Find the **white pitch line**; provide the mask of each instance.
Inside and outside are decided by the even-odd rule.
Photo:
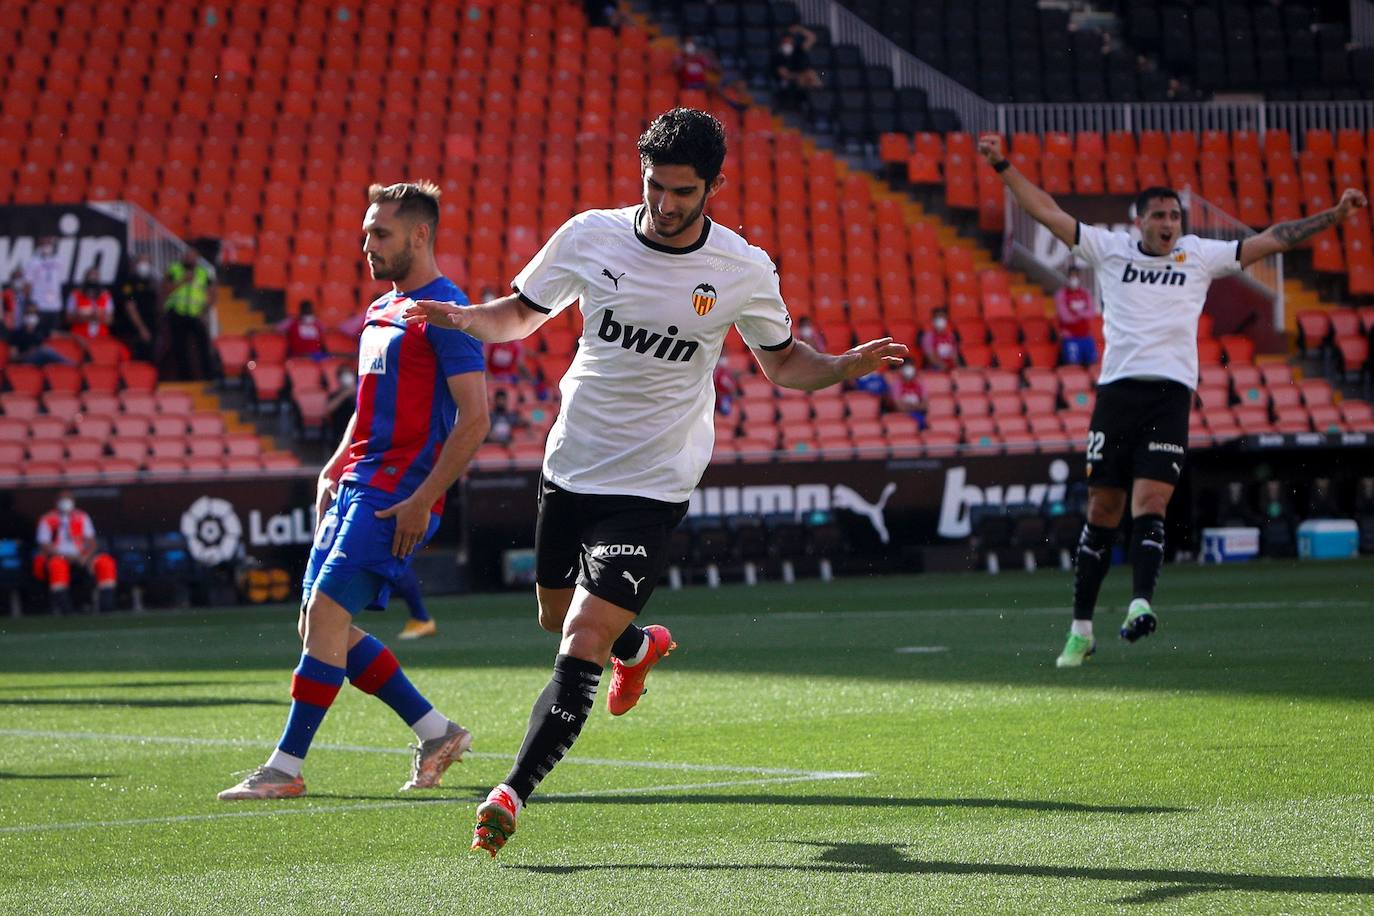
[[[564,764],[618,767],[624,768],[686,772],[718,772],[812,779],[850,779],[864,777],[867,773],[844,771],[820,771],[749,766],[642,761],[601,758],[569,757],[562,760]],[[240,747],[269,749],[275,746],[274,742],[254,739],[228,739],[33,730],[21,729],[0,729],[0,736],[27,738],[73,740],[96,740],[181,746]],[[321,750],[398,755],[411,755],[412,751],[406,748],[388,748],[342,744],[315,743],[311,746]],[[513,760],[515,755],[470,751],[465,756],[478,759]]]
[[[459,798],[418,799],[306,807],[257,808],[217,813],[113,820],[64,822],[0,827],[0,835],[79,830],[85,829],[131,827],[255,817],[271,817],[285,815],[309,815],[456,804],[472,804],[481,800],[480,796]],[[776,777],[745,780],[662,785],[537,795],[536,803],[587,797],[649,795],[662,792],[681,792],[755,785],[775,785],[832,779],[849,779],[862,778],[868,774],[857,773],[817,773],[791,777]]]
[[[774,785],[842,779],[863,779],[868,773],[853,771],[810,771],[776,768],[702,764],[689,764],[592,758],[566,758],[563,763],[639,769],[760,774],[758,778],[590,790],[540,795],[540,799],[551,802],[583,797],[648,795],[663,792],[683,792],[757,785]],[[307,807],[258,808],[217,813],[113,820],[61,822],[0,827],[0,835],[105,828],[129,827],[282,815],[322,814],[474,802],[481,798],[416,799]],[[186,746],[243,747],[271,748],[272,742],[244,739],[187,738],[11,729],[0,729],[0,735],[12,737],[73,740],[99,740]],[[365,753],[408,754],[409,750],[334,744],[318,744],[319,749]],[[513,759],[513,755],[468,752],[467,756],[489,759]]]
[[[739,612],[728,616],[761,619],[797,621],[828,620],[843,618],[884,619],[899,618],[917,618],[927,616],[1013,614],[1061,614],[1070,611],[1069,605],[1039,606],[1010,605],[990,607],[870,610],[799,611],[788,611],[765,614]],[[1347,600],[1334,601],[1315,600],[1299,602],[1254,601],[1249,602],[1171,603],[1166,606],[1167,611],[1187,611],[1305,609],[1368,608],[1372,602]]]
[[[940,646],[908,646],[895,648],[894,652],[898,654],[936,654],[950,651],[947,646]]]

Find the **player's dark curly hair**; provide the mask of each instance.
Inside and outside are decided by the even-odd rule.
[[[690,165],[708,185],[720,174],[726,152],[726,142],[724,128],[720,121],[706,112],[688,108],[676,108],[657,117],[637,141],[642,164],[667,165]]]
[[[1137,217],[1143,216],[1151,200],[1162,198],[1167,199],[1172,199],[1181,205],[1181,200],[1179,194],[1171,188],[1160,186],[1146,188],[1141,191],[1134,202],[1135,213]]]

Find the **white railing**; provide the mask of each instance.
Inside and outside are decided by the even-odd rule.
[[[130,262],[139,255],[149,256],[157,278],[165,277],[169,266],[180,259],[191,246],[136,204],[125,201],[88,201],[89,206],[126,223],[126,257]],[[215,302],[209,302],[205,318],[212,339],[218,332]],[[201,265],[214,273],[214,265],[198,255]]]
[[[931,108],[943,108],[955,111],[965,130],[975,131],[996,129],[996,106],[898,46],[887,37],[851,11],[832,0],[796,0],[802,22],[827,26],[834,44],[851,44],[859,47],[864,60],[870,64],[891,67],[896,88],[916,87],[925,90]]]
[[[1190,232],[1208,238],[1227,240],[1240,240],[1256,235],[1255,231],[1240,220],[1199,195],[1186,189],[1181,194],[1181,201],[1187,213],[1187,228]],[[1244,270],[1239,276],[1263,292],[1273,302],[1272,318],[1274,330],[1284,330],[1285,306],[1282,257],[1276,254],[1256,262]]]
[[[897,88],[916,87],[925,90],[931,108],[951,109],[960,119],[962,130],[973,133],[988,130],[1042,134],[1051,131],[1162,131],[1253,130],[1262,136],[1270,130],[1287,130],[1296,153],[1306,130],[1352,128],[1367,132],[1374,128],[1374,101],[1286,102],[1109,103],[1093,104],[994,104],[920,60],[834,0],[796,0],[803,21],[828,27],[833,43],[857,45],[866,63],[891,67]],[[1374,4],[1367,0],[1352,0],[1352,30],[1358,5],[1361,9],[1361,28],[1374,33]]]

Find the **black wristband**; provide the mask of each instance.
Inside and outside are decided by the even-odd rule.
[[[1008,159],[1003,159],[993,164],[994,171],[1000,174],[1004,172],[1012,166]]]

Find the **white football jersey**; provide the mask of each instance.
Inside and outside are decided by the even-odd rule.
[[[1180,237],[1172,251],[1162,256],[1147,255],[1126,232],[1112,232],[1080,223],[1073,253],[1093,266],[1102,304],[1105,343],[1099,385],[1127,377],[1171,378],[1195,390],[1198,378],[1197,349],[1197,325],[1212,279],[1240,271],[1240,242],[1203,239],[1192,234]]]
[[[728,229],[707,219],[699,242],[683,250],[660,245],[643,236],[637,227],[641,206],[582,212],[563,225],[511,283],[528,307],[555,315],[578,298],[584,326],[576,355],[561,382],[562,407],[547,440],[543,473],[555,485],[576,493],[640,496],[670,502],[687,501],[713,453],[715,400],[712,376],[728,330],[735,325],[749,347],[779,351],[791,342],[791,320],[780,294],[778,275],[768,255]]]

